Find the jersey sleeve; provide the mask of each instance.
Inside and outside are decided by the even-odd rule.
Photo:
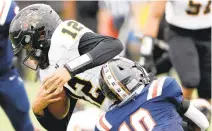
[[[147,97],[147,100],[157,97],[159,97],[159,96],[163,98],[164,99],[171,100],[173,102],[181,103],[181,102],[183,98],[182,91],[180,86],[174,78],[168,77],[163,77],[153,81],[150,86],[149,89]]]
[[[75,58],[80,56],[79,50],[78,48],[80,39],[84,34],[88,32],[92,32],[91,30],[87,28],[83,25],[75,21],[71,20],[67,21],[65,21],[60,23],[54,32],[51,39],[51,45],[48,53],[49,63],[50,64],[48,68],[39,71],[40,79],[42,82],[45,78],[45,77],[49,76],[56,71],[57,68],[61,66],[61,67],[67,62]],[[73,36],[72,37],[73,34],[77,34]],[[78,29],[73,29],[73,28],[77,28]],[[72,35],[70,34],[73,33]],[[80,31],[79,29],[80,27]]]
[[[180,104],[181,103],[183,99],[183,95],[181,87],[175,79],[170,77],[167,77],[164,84],[163,92],[163,96],[165,96],[165,98],[172,101],[177,104]]]
[[[51,39],[51,44],[50,49],[48,54],[49,60],[50,65],[54,65],[56,64],[60,66],[58,67],[65,67],[69,71],[72,76],[72,77],[87,70],[100,65],[111,59],[120,53],[123,48],[121,42],[117,39],[110,37],[99,35],[93,32],[78,22],[71,20],[70,21],[66,21],[61,23],[55,30]]]
[[[51,44],[50,49],[48,54],[50,65],[58,64],[63,65],[69,61],[80,56],[79,49],[78,50],[79,42],[80,40],[83,35],[88,32],[92,32],[92,31],[80,23],[73,20],[68,20],[70,21],[65,21],[60,24],[59,25],[54,32],[51,39]]]
[[[123,47],[121,42],[117,39],[112,37],[104,36],[94,33],[85,33],[80,40],[79,47],[79,51],[81,56],[65,64],[65,67],[70,71],[73,76],[80,73],[85,71],[86,70],[90,69],[103,64],[109,60],[110,60],[116,56],[122,51]],[[85,56],[89,56],[89,59],[85,59]]]
[[[112,127],[112,125],[111,125],[106,117],[107,113],[103,115],[102,115],[98,121],[95,127],[95,131],[109,131]]]

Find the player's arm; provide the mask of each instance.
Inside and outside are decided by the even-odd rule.
[[[84,72],[84,71],[100,65],[110,60],[117,55],[122,51],[123,47],[122,43],[118,39],[110,37],[100,35],[95,33],[89,32],[90,33],[85,33],[80,40],[79,47],[79,52],[81,56],[73,60],[72,60],[65,64],[65,68],[68,70],[72,77],[76,75],[77,74]]]
[[[73,111],[74,110],[69,110],[68,115],[66,115],[66,117],[60,120],[55,118],[48,110],[47,107],[45,110],[44,108],[45,116],[40,116],[36,114],[35,115],[40,124],[47,130],[52,131],[59,131],[57,130],[65,131],[67,127],[67,124],[70,119],[71,115]]]
[[[184,115],[185,116],[195,123],[201,130],[202,131],[204,131],[209,127],[209,123],[205,115],[195,107],[194,106],[191,102],[185,99],[184,99],[181,104],[180,106],[181,111]]]
[[[95,131],[107,131],[111,130],[112,126],[112,125],[108,120],[108,118],[106,118],[108,112],[105,113],[107,114],[102,115],[97,122],[95,127]]]
[[[39,91],[36,98],[33,103],[32,105],[32,109],[34,113],[40,116],[44,116],[44,110],[47,106],[48,109],[50,105],[51,106],[52,103],[57,103],[57,105],[52,108],[53,110],[54,111],[50,110],[48,111],[53,112],[58,112],[54,114],[51,114],[55,116],[55,118],[60,119],[64,118],[67,114],[69,110],[70,106],[70,99],[68,98],[68,94],[67,94],[65,89],[61,88],[57,88],[55,91],[54,88],[50,88],[46,89],[42,87],[40,87]]]
[[[120,53],[123,48],[121,42],[117,39],[110,37],[99,35],[95,33],[89,32],[84,34],[81,38],[78,46],[78,50],[80,54],[80,55],[77,59],[72,60],[65,64],[65,68],[61,68],[56,71],[52,76],[46,78],[43,83],[42,87],[47,88],[55,89],[58,87],[64,86],[64,84],[74,76],[84,71],[100,65],[106,62],[114,57]],[[53,116],[60,119],[64,117],[65,116],[65,112],[63,110],[63,106],[59,106],[57,105],[62,105],[66,103],[66,101],[59,101],[57,102],[51,103],[48,107],[49,111],[51,112]]]
[[[61,100],[60,101],[52,102],[54,103],[49,103],[47,107],[50,113],[52,113],[52,115],[56,118],[60,120],[66,117],[67,113],[69,112],[70,108],[74,108],[74,105],[70,105],[70,101],[73,99],[69,97],[66,90],[64,88],[63,91],[56,96],[61,98]]]
[[[50,76],[46,77],[44,81],[43,82],[42,86],[46,88],[49,84],[55,88],[63,86],[66,83],[72,78],[76,75],[94,67],[101,65],[110,60],[116,56],[123,50],[123,46],[121,42],[118,39],[106,36],[104,36],[91,32],[87,32],[80,38],[78,47],[73,47],[73,50],[78,49],[80,56],[67,62],[64,66],[64,68],[61,68],[57,69],[55,73],[54,73]],[[71,46],[67,48],[71,49]],[[57,57],[59,56],[54,56]]]
[[[68,111],[69,112],[65,114],[67,115],[61,119],[57,119],[49,110],[48,108],[45,108],[41,110],[40,111],[44,112],[41,114],[34,110],[34,109],[33,107],[33,111],[36,117],[39,122],[46,130],[53,131],[59,131],[57,130],[65,131],[67,127],[67,124],[69,121],[73,111],[76,103],[77,101],[76,99],[70,98],[69,105],[71,105],[71,106]],[[34,104],[33,105],[34,107]]]
[[[144,35],[149,36],[155,38],[157,37],[158,32],[161,19],[164,13],[166,4],[166,0],[162,0],[164,1],[152,1],[150,4],[150,12],[148,17],[147,20],[146,24],[143,30]]]
[[[183,98],[182,91],[181,87],[180,86],[174,78],[169,77],[165,79],[167,80],[166,81],[163,92],[163,97],[164,95],[167,99],[168,100],[176,105],[178,113],[182,116],[184,115],[192,121],[203,130],[207,129],[209,127],[209,123],[207,119],[203,113],[198,110],[198,109],[194,107],[192,103],[189,101]]]

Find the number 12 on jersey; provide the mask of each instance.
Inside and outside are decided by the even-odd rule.
[[[134,113],[130,116],[130,124],[132,128],[136,131],[143,131],[152,130],[156,124],[155,125],[155,121],[152,118],[148,110],[141,108],[139,109]],[[127,124],[126,122],[123,122],[119,128],[119,131],[131,131],[131,130]]]
[[[62,28],[62,33],[70,35],[74,40],[78,34],[83,28],[83,26],[81,26],[75,21],[70,21],[66,24],[68,25],[64,28]]]

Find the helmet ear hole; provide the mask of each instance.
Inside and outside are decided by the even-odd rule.
[[[117,67],[121,70],[124,70],[124,68],[119,66]]]
[[[143,80],[139,80],[140,83],[143,83]]]
[[[32,26],[30,26],[30,30],[33,30],[35,28]]]

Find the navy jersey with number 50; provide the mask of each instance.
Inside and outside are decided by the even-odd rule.
[[[182,92],[181,88],[176,81],[176,80],[170,77],[165,77],[155,80],[150,84],[143,88],[139,95],[138,95],[132,100],[119,107],[118,106],[109,111],[98,120],[95,130],[98,131],[155,131],[183,131],[181,124],[182,120],[176,109],[177,105],[180,104],[183,99]]]

